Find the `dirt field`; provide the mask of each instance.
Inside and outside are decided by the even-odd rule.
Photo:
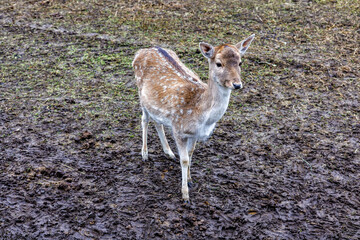
[[[0,7],[0,239],[360,239],[360,9],[358,0],[270,1],[201,0],[197,2],[169,0],[136,1],[92,0],[2,0]],[[227,42],[236,43],[254,32],[257,36],[247,53],[243,67],[244,90],[233,92],[228,110],[209,140],[198,145],[194,155],[192,170],[195,187],[190,190],[191,206],[184,206],[181,197],[181,172],[179,162],[166,158],[153,125],[149,129],[149,160],[143,163],[140,152],[141,146],[140,110],[131,62],[137,49],[157,45],[170,48],[177,52],[182,60],[207,81],[207,64],[197,47],[202,40],[215,45]],[[171,134],[167,131],[172,149],[177,152]]]

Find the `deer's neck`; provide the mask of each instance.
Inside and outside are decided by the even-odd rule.
[[[209,124],[213,124],[217,122],[224,114],[228,106],[231,92],[231,90],[227,88],[225,88],[219,85],[211,76],[208,82],[208,87],[204,95],[204,100],[203,98],[205,109],[205,121]]]

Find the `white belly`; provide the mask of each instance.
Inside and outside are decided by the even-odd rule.
[[[149,114],[151,119],[157,123],[162,124],[165,126],[170,127],[171,127],[171,120],[167,118],[166,117],[161,115],[153,114],[149,111],[147,111]]]
[[[202,141],[204,141],[208,139],[212,133],[215,127],[216,123],[215,121],[215,123],[207,125],[205,124],[203,125],[198,129],[196,138]]]

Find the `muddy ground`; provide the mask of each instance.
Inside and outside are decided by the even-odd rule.
[[[18,1],[4,0],[0,7],[0,239],[360,239],[360,145],[359,2],[350,0],[326,1],[199,1],[195,7],[192,1],[96,1]],[[195,186],[190,192],[191,206],[183,205],[180,192],[181,174],[179,162],[165,157],[154,129],[150,126],[149,145],[150,160],[142,162],[140,151],[141,146],[140,111],[131,63],[134,53],[140,48],[156,45],[173,48],[185,63],[206,80],[207,66],[197,47],[200,40],[216,44],[239,41],[252,33],[257,35],[246,56],[243,71],[244,89],[233,93],[228,110],[209,140],[198,145],[194,155],[192,170]],[[171,148],[177,151],[168,130]]]

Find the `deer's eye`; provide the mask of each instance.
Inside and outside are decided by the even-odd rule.
[[[216,63],[217,68],[218,67],[222,67],[222,64],[220,63]]]

